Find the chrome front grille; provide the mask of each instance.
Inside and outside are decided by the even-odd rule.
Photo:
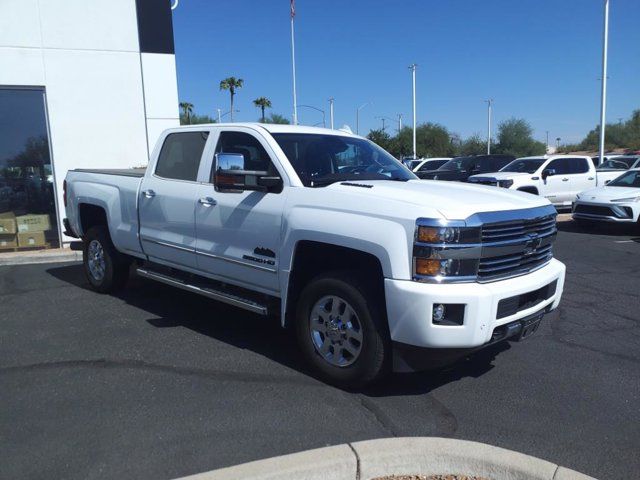
[[[485,224],[482,226],[481,237],[483,248],[483,255],[479,262],[478,273],[478,281],[483,282],[495,281],[503,278],[526,274],[547,264],[553,257],[552,244],[557,233],[555,213],[535,218]]]

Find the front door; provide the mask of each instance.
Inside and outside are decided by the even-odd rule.
[[[208,136],[208,131],[187,131],[168,134],[165,139],[153,173],[144,177],[139,194],[140,237],[143,250],[150,260],[165,264],[196,268],[195,250],[196,245],[195,230],[195,211],[199,185],[197,181],[199,166]]]
[[[287,188],[277,194],[255,191],[233,191],[217,188],[214,172],[216,167],[214,159],[210,175],[211,183],[200,185],[196,210],[196,227],[197,235],[196,248],[198,270],[220,279],[268,293],[276,294],[279,290],[277,270],[279,261],[283,212]],[[231,129],[221,129],[215,153],[235,153],[244,155],[244,170],[266,171],[273,175],[280,175],[272,159],[274,155],[267,143],[250,129],[235,128]]]
[[[568,183],[569,179],[567,173],[569,170],[569,165],[566,158],[559,158],[550,162],[545,168],[545,170],[554,169],[556,174],[549,176],[543,180],[542,190],[542,195],[546,198],[553,204],[557,206],[562,205],[566,202],[569,197],[568,191],[570,187]]]

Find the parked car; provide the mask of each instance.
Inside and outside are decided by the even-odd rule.
[[[435,170],[415,172],[419,178],[433,180],[458,181],[466,181],[471,175],[496,171],[516,158],[509,155],[479,155],[477,156],[457,157],[450,160]]]
[[[552,155],[548,156],[524,157],[515,160],[504,167],[498,172],[470,177],[469,182],[479,184],[490,185],[522,191],[545,197],[557,207],[570,207],[576,196],[579,192],[598,185],[603,185],[620,174],[616,171],[596,171],[590,156]]]
[[[437,169],[451,159],[451,157],[434,157],[432,158],[426,158],[406,160],[402,162],[411,170],[415,173],[420,172],[424,172]]]
[[[640,225],[640,168],[635,168],[624,173],[604,186],[587,190],[578,194],[572,208],[572,217],[576,220],[582,222],[594,222],[636,223]]]
[[[387,370],[410,371],[433,366],[433,349],[440,349],[441,357],[466,353],[506,339],[525,339],[535,332],[543,316],[558,306],[563,289],[566,267],[553,257],[552,245],[556,236],[556,212],[546,199],[525,194],[452,183],[421,181],[392,156],[369,140],[340,131],[301,126],[256,124],[215,124],[170,128],[160,136],[145,173],[133,170],[71,170],[64,181],[65,234],[82,238],[84,272],[91,287],[99,292],[111,292],[125,285],[132,263],[140,276],[239,307],[260,315],[276,315],[283,327],[294,327],[303,356],[319,375],[337,385],[352,387],[378,380]],[[340,172],[341,165],[360,165],[358,171]]]
[[[608,160],[616,158],[622,155],[620,154],[605,154],[603,157],[603,163],[607,161]],[[595,156],[591,157],[593,162],[596,167],[597,168],[600,164],[600,157],[598,156]]]

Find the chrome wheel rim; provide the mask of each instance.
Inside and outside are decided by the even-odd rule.
[[[102,281],[105,274],[105,261],[103,248],[99,241],[93,239],[89,244],[87,252],[88,260],[88,266],[91,276],[97,281]]]
[[[311,339],[316,351],[325,361],[334,366],[345,367],[354,363],[362,352],[363,336],[362,326],[352,306],[346,300],[334,295],[329,295],[323,297],[315,303],[311,311],[309,322]]]

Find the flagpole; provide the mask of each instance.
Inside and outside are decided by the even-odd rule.
[[[297,106],[296,83],[296,75],[295,52],[294,22],[295,12],[295,0],[291,0],[291,40],[292,62],[293,93],[293,124],[296,125],[298,124]]]

